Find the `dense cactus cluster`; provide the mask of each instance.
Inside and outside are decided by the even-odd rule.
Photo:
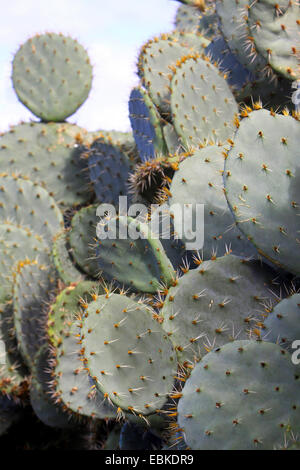
[[[300,367],[294,344],[299,348],[300,203],[299,114],[291,96],[300,78],[300,6],[294,0],[215,0],[182,0],[177,12],[174,30],[149,40],[141,49],[136,67],[140,82],[129,95],[129,116],[133,132],[103,131],[91,132],[64,121],[86,100],[92,83],[92,68],[85,49],[71,38],[51,33],[35,36],[22,45],[13,59],[12,83],[20,101],[42,120],[18,124],[0,136],[0,442],[12,447],[12,434],[25,427],[26,441],[20,434],[14,439],[16,448],[141,449],[254,449],[292,449],[300,446]],[[196,218],[198,205],[204,205],[203,248],[189,249],[193,227],[186,227],[177,215],[190,205]],[[119,196],[126,196],[128,205],[136,204],[137,212],[124,214],[119,207]],[[99,226],[106,237],[99,237]],[[97,214],[100,203],[105,210]]]

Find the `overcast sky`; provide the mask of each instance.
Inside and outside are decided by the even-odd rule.
[[[93,88],[88,99],[76,114],[69,118],[69,122],[76,122],[90,130],[106,129],[129,130],[130,126],[128,118],[128,98],[131,88],[137,84],[136,65],[139,49],[149,38],[172,29],[176,10],[180,4],[173,0],[29,0],[2,0],[0,20],[0,131],[8,130],[9,125],[16,124],[21,120],[35,119],[31,113],[18,101],[11,84],[11,61],[20,44],[24,42],[32,35],[49,31],[68,34],[77,39],[87,49],[94,68]]]

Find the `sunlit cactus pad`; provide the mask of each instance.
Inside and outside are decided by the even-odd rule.
[[[91,87],[92,79],[92,69],[89,58],[85,50],[75,39],[58,34],[51,33],[43,35],[38,35],[30,39],[21,46],[16,55],[13,62],[13,85],[20,101],[36,115],[44,121],[62,121],[75,112],[87,98]]]

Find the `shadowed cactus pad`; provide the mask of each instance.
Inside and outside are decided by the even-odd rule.
[[[49,384],[51,381],[51,375],[49,365],[49,360],[50,354],[47,345],[41,347],[35,356],[32,371],[32,377],[30,385],[30,403],[35,413],[44,424],[51,427],[63,428],[70,428],[75,424],[70,420],[70,416],[61,409],[50,396],[50,388]]]
[[[178,422],[180,427],[184,429],[186,442],[192,450],[273,450],[276,445],[280,445],[286,439],[300,432],[300,419],[299,370],[294,366],[288,353],[275,344],[251,341],[237,341],[226,345],[207,355],[195,368],[184,386],[178,406]]]
[[[123,409],[139,414],[148,415],[163,406],[172,390],[174,377],[174,366],[176,369],[176,357],[171,343],[159,323],[152,318],[154,312],[141,302],[137,302],[123,295],[113,294],[108,294],[89,304],[82,319],[81,330],[82,345],[84,349],[84,359],[91,376],[96,380],[97,386],[103,393],[107,394],[107,398]]]
[[[88,151],[84,153],[83,158],[87,163],[88,166],[90,179],[99,202],[117,204],[119,196],[127,194],[127,187],[129,174],[133,165],[129,154],[122,150],[122,147],[106,143],[103,139],[100,138],[93,142],[93,143]]]
[[[21,102],[44,121],[62,121],[75,112],[87,98],[91,87],[92,79],[92,68],[87,53],[79,43],[71,38],[59,34],[50,33],[35,36],[22,45],[14,58],[12,79],[15,90]]]
[[[155,158],[156,153],[166,153],[166,146],[163,135],[160,116],[154,105],[149,97],[147,92],[140,87],[133,89],[130,95],[129,106],[129,116],[134,135],[135,140],[141,160],[143,161]]]
[[[18,418],[21,410],[10,398],[6,397],[1,397],[0,395],[0,435],[1,437]]]
[[[18,264],[14,274],[14,287],[13,291],[14,311],[14,320],[19,350],[25,362],[29,367],[33,365],[34,357],[42,345],[46,342],[45,327],[47,319],[46,306],[56,287],[56,274],[52,265],[40,265],[35,261],[25,261]]]

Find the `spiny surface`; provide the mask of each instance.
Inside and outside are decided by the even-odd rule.
[[[29,367],[33,364],[34,356],[40,348],[46,341],[46,332],[45,328],[47,319],[46,309],[46,305],[49,301],[56,287],[56,274],[52,265],[40,265],[35,261],[27,261],[25,262],[20,262],[14,273],[14,287],[13,291],[14,313],[14,320],[19,350],[25,362]]]
[[[228,250],[237,255],[246,256],[255,255],[255,249],[246,239],[237,228],[225,197],[223,180],[225,148],[214,145],[195,151],[193,156],[187,158],[179,164],[179,169],[175,173],[170,188],[171,196],[169,202],[174,218],[174,230],[179,234],[183,233],[182,238],[183,242],[188,243],[194,242],[191,238],[194,227],[190,224],[190,232],[187,231],[187,216],[183,219],[182,215],[186,209],[187,204],[191,204],[192,212],[189,220],[198,223],[196,237],[202,229],[204,233],[204,244],[202,250],[203,260],[210,259],[212,255],[223,256]],[[197,209],[200,204],[204,204],[204,221],[197,219]]]
[[[64,208],[71,206],[88,202],[91,198],[92,194],[88,187],[89,182],[86,161],[80,158],[82,144],[91,141],[91,136],[81,127],[67,123],[41,123],[31,122],[12,127],[8,132],[1,135],[0,140],[0,172],[19,173],[45,188],[58,204]]]
[[[130,217],[121,216],[107,221],[103,220],[101,227],[101,236],[96,243],[96,260],[99,269],[105,279],[111,280],[115,280],[119,283],[142,292],[155,293],[161,284],[171,285],[174,274],[174,269],[164,250],[162,245],[157,235],[152,233],[148,225]]]
[[[250,341],[235,341],[220,348],[208,354],[193,370],[184,387],[178,406],[178,422],[180,427],[184,428],[185,439],[190,448],[194,450],[272,450],[277,445],[300,431],[300,424],[299,368],[293,365],[290,355],[278,346],[270,343]]]
[[[185,273],[169,291],[161,311],[164,319],[163,327],[176,348],[179,362],[188,364],[197,361],[209,351],[226,343],[238,339],[245,339],[250,334],[261,334],[256,328],[256,321],[263,306],[275,301],[271,291],[276,291],[276,286],[272,282],[275,276],[274,271],[256,261],[249,261],[243,260],[233,255],[228,255],[213,261],[204,261],[198,268]]]
[[[172,91],[171,98],[172,117],[176,131],[187,148],[194,147],[212,142],[221,143],[232,137],[235,130],[235,122],[238,111],[238,106],[225,79],[219,70],[207,60],[195,57],[182,62],[177,65],[175,74],[172,79],[171,86]]]
[[[82,270],[93,278],[97,278],[99,273],[99,268],[95,258],[96,229],[99,219],[97,215],[96,216],[97,205],[90,205],[92,206],[85,207],[81,209],[73,216],[71,224],[71,229],[68,235],[68,240],[70,244],[70,252],[74,260]]]
[[[13,85],[19,99],[27,108],[44,121],[63,121],[77,110],[87,98],[91,87],[92,79],[92,68],[87,54],[83,47],[74,39],[59,34],[50,33],[43,35],[38,35],[31,38],[21,46],[14,58],[12,75]]]
[[[300,228],[299,211],[300,198],[299,187],[300,170],[299,161],[299,140],[300,122],[290,116],[280,115],[264,110],[259,110],[252,113],[242,121],[234,139],[234,144],[229,152],[225,167],[225,185],[227,198],[238,226],[246,236],[258,248],[259,252],[278,265],[295,274],[300,274],[300,255],[299,232]]]
[[[10,299],[12,295],[12,290],[13,282],[12,271],[15,265],[26,257],[29,259],[38,259],[39,262],[49,264],[50,260],[49,250],[43,239],[29,230],[13,224],[5,223],[7,224],[0,224],[0,303],[4,302]]]
[[[52,237],[63,228],[63,218],[61,213],[53,198],[49,195],[45,189],[25,179],[9,176],[5,174],[0,174],[0,223],[8,221],[21,226],[28,228],[48,241],[52,244]]]
[[[111,401],[125,410],[148,415],[163,406],[172,390],[174,370],[176,366],[175,354],[171,343],[158,322],[152,318],[153,312],[146,306],[123,295],[110,294],[105,296],[101,296],[95,301],[90,303],[82,320],[81,338],[84,349],[84,356],[91,375],[96,381],[98,387]]]
[[[132,89],[129,100],[129,116],[135,140],[141,160],[144,161],[155,158],[156,153],[166,153],[166,146],[163,135],[160,116],[159,115],[147,92],[140,87]]]

